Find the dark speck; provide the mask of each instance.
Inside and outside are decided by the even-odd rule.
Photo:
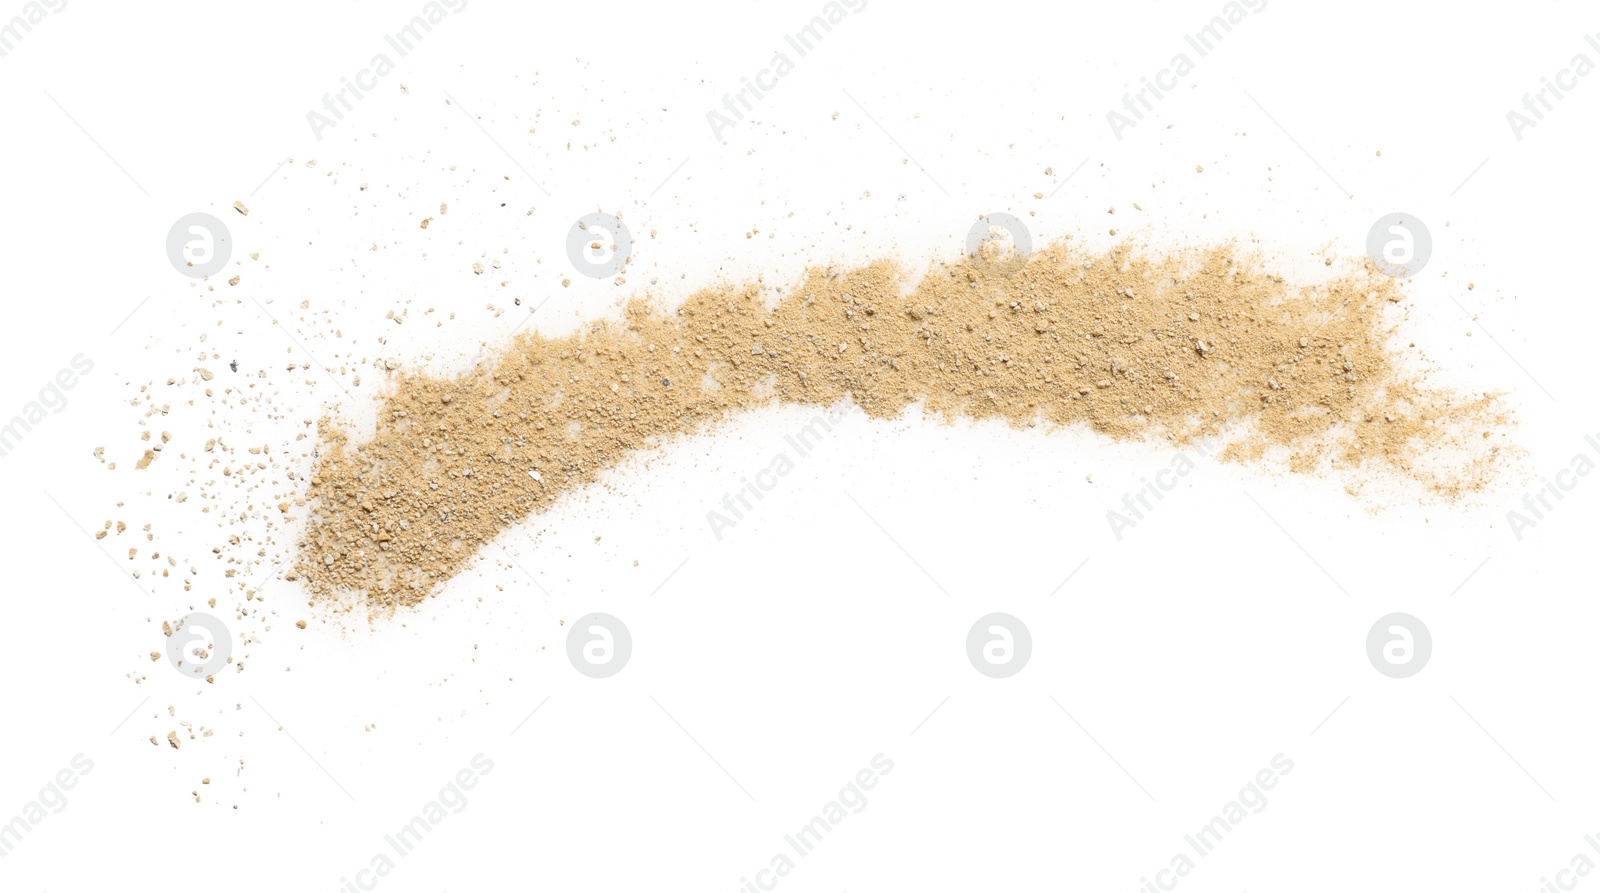
[[[237,360],[230,361],[230,368],[232,372],[237,372],[238,368],[238,364]]]

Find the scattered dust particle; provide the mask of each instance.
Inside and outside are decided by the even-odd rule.
[[[169,731],[167,738],[170,745],[173,749],[180,749],[180,741],[175,731]]]
[[[428,229],[430,223],[432,218],[430,217],[426,217],[421,220],[420,224],[420,228],[424,230]]]
[[[231,286],[237,286],[241,280],[241,275],[235,275],[228,280],[228,284]]]
[[[242,201],[236,200],[233,204],[233,208],[242,215],[248,216],[249,210]]]
[[[307,622],[304,620],[298,620],[295,624],[296,627],[303,630],[307,627]]]

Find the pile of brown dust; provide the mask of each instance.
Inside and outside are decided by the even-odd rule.
[[[621,320],[601,322],[564,338],[521,335],[494,366],[457,379],[403,374],[381,403],[375,435],[363,444],[327,424],[307,496],[312,508],[295,572],[319,599],[361,593],[375,608],[414,605],[459,571],[501,530],[553,505],[628,454],[771,402],[829,406],[849,398],[876,419],[895,418],[914,403],[940,418],[1003,419],[1017,428],[1083,425],[1114,439],[1162,439],[1177,444],[1230,431],[1224,460],[1277,462],[1296,472],[1353,469],[1407,478],[1446,500],[1485,486],[1503,457],[1483,439],[1506,420],[1493,395],[1470,398],[1425,387],[1390,346],[1393,325],[1384,312],[1404,297],[1394,282],[1367,266],[1312,286],[1290,286],[1229,245],[1146,257],[1124,245],[1092,258],[1059,243],[1026,259],[984,255],[934,267],[913,288],[890,260],[843,271],[815,268],[773,308],[754,284],[702,290],[670,313],[641,299],[628,304]]]

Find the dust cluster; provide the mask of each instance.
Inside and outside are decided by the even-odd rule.
[[[1002,419],[1018,429],[1084,425],[1114,440],[1164,440],[1179,446],[1226,432],[1225,460],[1270,464],[1299,473],[1349,472],[1403,478],[1446,500],[1485,486],[1504,457],[1486,438],[1506,420],[1493,395],[1471,397],[1428,387],[1392,336],[1402,292],[1395,282],[1363,264],[1312,285],[1292,285],[1229,244],[1151,256],[1124,245],[1090,257],[1062,242],[1022,259],[988,250],[954,263],[935,265],[915,284],[897,263],[884,259],[851,269],[814,268],[773,307],[756,283],[702,290],[671,310],[637,298],[620,315],[561,339],[522,334],[493,362],[459,379],[402,373],[381,400],[375,436],[361,443],[326,423],[307,497],[312,508],[294,572],[318,599],[343,600],[356,593],[376,608],[415,605],[461,569],[504,528],[545,510],[630,454],[771,402],[829,406],[850,399],[873,418],[893,419],[915,404],[935,419]]]

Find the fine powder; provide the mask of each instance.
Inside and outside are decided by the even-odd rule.
[[[376,609],[415,605],[472,561],[477,550],[509,526],[547,509],[634,451],[707,428],[732,414],[774,402],[824,406],[852,400],[871,418],[893,419],[915,404],[933,418],[1002,419],[1017,428],[1083,425],[1115,440],[1163,440],[1179,446],[1221,434],[1224,460],[1275,463],[1301,474],[1344,469],[1408,479],[1440,498],[1454,499],[1487,485],[1506,453],[1485,440],[1507,421],[1494,394],[1470,398],[1423,386],[1392,341],[1394,323],[1385,313],[1405,297],[1395,282],[1365,264],[1312,286],[1291,286],[1227,244],[1151,257],[1124,245],[1091,257],[1058,243],[1023,260],[991,241],[976,256],[934,267],[913,287],[898,264],[883,259],[849,271],[814,268],[772,308],[757,283],[702,290],[671,312],[637,298],[621,314],[563,338],[521,334],[495,362],[459,379],[402,373],[380,403],[375,436],[361,444],[325,420],[307,499],[312,507],[294,571],[318,600],[341,602],[354,593]]]

